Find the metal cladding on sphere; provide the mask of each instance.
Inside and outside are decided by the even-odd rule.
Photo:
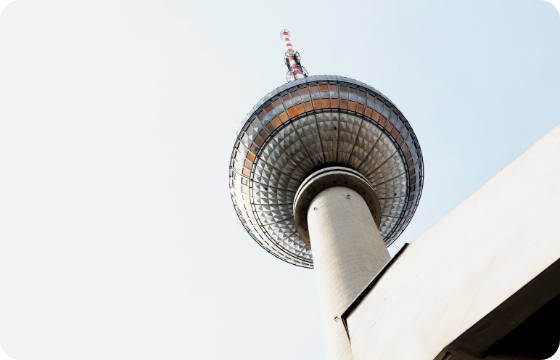
[[[294,198],[299,187],[308,175],[321,168],[334,165],[351,168],[364,176],[374,189],[382,211],[378,229],[387,247],[396,240],[410,222],[420,199],[423,182],[423,161],[419,143],[408,121],[389,99],[372,87],[352,79],[336,76],[308,76],[280,86],[259,101],[243,121],[236,140],[230,161],[230,192],[236,212],[247,231],[265,250],[288,263],[309,268],[314,267],[311,249],[301,238],[296,227],[293,211]]]

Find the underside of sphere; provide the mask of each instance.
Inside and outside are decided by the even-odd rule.
[[[423,180],[423,163],[419,143],[407,120],[392,102],[374,88],[351,79],[335,76],[311,76],[281,86],[261,100],[246,117],[238,133],[230,161],[230,188],[233,204],[242,223],[251,236],[264,248],[277,257],[295,265],[311,268],[313,264],[311,249],[301,238],[296,227],[293,211],[294,197],[300,185],[309,174],[323,167],[336,166],[348,167],[358,172],[368,180],[375,191],[381,207],[380,233],[387,246],[396,240],[411,220],[421,195]]]

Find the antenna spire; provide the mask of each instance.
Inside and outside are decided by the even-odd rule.
[[[288,71],[286,75],[286,79],[288,82],[306,77],[308,74],[306,69],[302,66],[300,61],[301,59],[300,53],[294,50],[290,40],[290,33],[286,28],[280,32],[281,37],[284,41],[286,50],[284,61],[287,67],[288,67]]]

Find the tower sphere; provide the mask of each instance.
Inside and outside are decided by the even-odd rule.
[[[230,193],[236,212],[244,227],[257,243],[273,255],[291,264],[308,268],[314,267],[311,248],[299,234],[294,215],[294,200],[300,186],[309,175],[329,166],[351,169],[361,179],[367,179],[379,202],[380,214],[373,214],[386,247],[394,242],[404,230],[414,214],[421,195],[423,183],[423,161],[420,146],[412,128],[404,116],[388,98],[372,87],[356,80],[338,76],[308,76],[280,86],[260,100],[244,119],[238,132],[230,161]]]

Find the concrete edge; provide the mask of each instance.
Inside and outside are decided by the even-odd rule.
[[[370,291],[374,288],[376,284],[381,278],[384,274],[400,256],[405,250],[409,245],[409,243],[405,243],[404,245],[374,277],[349,305],[344,312],[340,315],[340,319],[342,320],[347,336],[350,342],[351,342],[347,324],[347,318],[353,311],[361,302]]]

